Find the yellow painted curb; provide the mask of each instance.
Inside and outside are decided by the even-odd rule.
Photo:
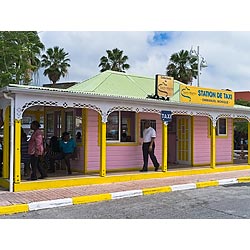
[[[237,178],[237,179],[239,183],[244,182],[250,182],[250,176],[248,177],[243,177]]]
[[[245,165],[243,166],[237,166],[217,167],[213,169],[209,168],[196,169],[188,170],[172,171],[160,172],[154,172],[126,174],[113,175],[111,174],[105,177],[82,176],[71,178],[66,177],[62,177],[62,179],[50,179],[50,178],[43,180],[31,182],[25,181],[20,182],[22,183],[14,183],[14,192],[45,189],[53,188],[57,188],[77,186],[108,183],[123,182],[139,180],[144,180],[156,178],[164,178],[178,176],[184,176],[202,174],[216,173],[221,172],[225,172],[239,170],[243,170],[250,169],[250,166]]]
[[[162,187],[150,188],[146,188],[142,189],[143,195],[149,195],[159,193],[167,192],[171,192],[172,190],[170,186],[164,186]]]
[[[77,204],[82,204],[86,203],[97,202],[107,200],[111,200],[112,198],[111,194],[98,194],[96,195],[82,196],[78,197],[74,197],[73,196],[72,201],[74,205]]]
[[[2,206],[0,208],[0,215],[9,214],[17,213],[22,212],[28,212],[29,210],[29,208],[27,204],[18,204],[18,205]]]
[[[196,188],[203,188],[211,186],[218,186],[219,185],[219,181],[206,181],[204,182],[197,182],[196,184]]]

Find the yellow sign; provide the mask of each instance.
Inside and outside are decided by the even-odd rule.
[[[225,106],[229,107],[230,106],[234,106],[234,92],[230,91],[223,90],[195,87],[194,86],[180,85],[180,102],[191,103],[220,106]]]
[[[163,97],[168,97],[173,96],[173,91],[174,81],[173,77],[169,77],[164,75],[156,75],[156,95]]]

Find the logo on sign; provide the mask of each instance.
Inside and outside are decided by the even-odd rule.
[[[172,112],[170,111],[161,111],[161,118],[164,123],[167,123],[172,121]]]

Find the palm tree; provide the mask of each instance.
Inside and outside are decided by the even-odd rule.
[[[198,68],[197,57],[192,57],[189,52],[190,51],[185,50],[181,50],[179,53],[175,53],[171,55],[169,64],[168,65],[166,69],[168,71],[166,72],[168,76],[172,76],[175,79],[186,84],[192,84],[193,78],[197,79],[198,72]]]
[[[111,51],[112,50],[106,50],[108,57],[104,56],[100,58],[100,63],[98,66],[98,67],[102,67],[100,71],[101,72],[103,72],[107,70],[111,70],[121,72],[126,72],[124,71],[130,68],[130,65],[126,63],[124,63],[128,60],[128,56],[124,55],[123,56],[123,51],[118,49],[119,48],[116,48]]]
[[[53,47],[55,48],[51,48],[47,49],[46,54],[42,54],[41,66],[45,68],[44,73],[45,77],[47,75],[51,82],[52,80],[53,86],[59,80],[61,76],[64,77],[67,75],[68,71],[68,67],[70,67],[70,63],[69,65],[70,59],[66,57],[69,55],[65,52],[63,48],[59,48],[58,46]]]

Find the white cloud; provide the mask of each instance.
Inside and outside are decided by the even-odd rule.
[[[170,55],[183,49],[191,50],[191,46],[196,49],[198,44],[200,48],[200,53],[207,61],[208,67],[203,69],[200,79],[200,86],[214,88],[231,89],[234,91],[245,90],[249,89],[250,72],[249,68],[250,62],[250,49],[249,45],[250,39],[250,32],[186,32],[180,32],[172,33],[170,38],[165,45],[159,46],[153,45],[148,41],[152,41],[153,33],[149,31],[119,32],[106,32],[43,32],[39,33],[40,37],[46,48],[58,45],[63,48],[69,53],[71,61],[71,67],[69,70],[69,76],[65,79],[61,79],[61,81],[82,81],[99,73],[98,65],[101,56],[106,55],[106,50],[116,48],[122,49],[129,58],[128,62],[131,66],[128,72],[133,74],[149,76],[153,76],[156,74],[165,74]],[[40,83],[49,82],[46,78],[41,78]]]

